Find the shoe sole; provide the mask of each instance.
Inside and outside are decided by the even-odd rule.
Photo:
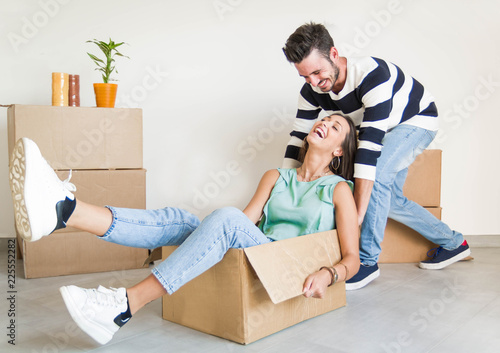
[[[14,208],[14,212],[16,228],[18,233],[25,241],[33,241],[31,227],[25,200],[26,165],[26,152],[23,140],[19,140],[14,148],[13,155],[9,172],[9,177],[10,185]]]
[[[380,276],[380,269],[377,269],[377,270],[362,280],[358,282],[354,283],[346,283],[346,290],[354,290],[361,289]]]
[[[442,269],[469,256],[471,252],[469,248],[464,251],[445,261],[443,261],[439,263],[426,263],[420,262],[419,267],[422,269],[429,269],[433,270]]]
[[[106,344],[112,339],[113,335],[112,333],[109,333],[107,329],[90,321],[86,318],[84,314],[78,307],[74,301],[67,287],[63,286],[59,290],[62,296],[66,306],[71,316],[75,322],[82,330],[96,341],[102,345]]]

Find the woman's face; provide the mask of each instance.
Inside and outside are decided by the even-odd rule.
[[[342,150],[341,146],[349,130],[349,125],[345,118],[339,115],[330,115],[315,123],[307,138],[309,145],[319,147],[324,150],[332,152],[332,156],[338,156],[342,155]]]

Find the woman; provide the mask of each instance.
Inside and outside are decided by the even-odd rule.
[[[34,241],[60,228],[70,226],[95,234],[105,240],[123,245],[150,249],[167,245],[179,245],[172,255],[153,269],[151,275],[131,288],[108,289],[100,286],[96,289],[85,289],[74,286],[63,286],[60,290],[69,312],[80,328],[101,344],[107,343],[116,331],[146,304],[166,294],[170,294],[220,261],[229,248],[244,248],[282,239],[337,228],[343,260],[331,268],[323,268],[306,277],[303,288],[304,296],[322,298],[327,287],[337,281],[345,281],[355,274],[359,267],[357,214],[351,188],[353,161],[356,142],[355,129],[350,119],[333,114],[316,123],[306,139],[302,166],[297,169],[270,170],[264,174],[253,197],[243,212],[234,208],[219,209],[200,222],[195,216],[182,209],[140,210],[94,206],[75,199],[72,193],[76,189],[68,180],[61,182],[41,155],[36,143],[24,137],[17,142],[11,165],[10,176],[18,232],[28,241]]]

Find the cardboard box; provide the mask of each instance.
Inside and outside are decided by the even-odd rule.
[[[427,253],[429,250],[438,246],[425,238],[417,232],[402,224],[389,218],[384,235],[384,239],[381,244],[382,250],[379,259],[379,263],[416,263],[427,259]],[[441,220],[441,207],[425,208],[437,218]]]
[[[131,269],[142,268],[144,261],[148,256],[148,250],[123,246],[106,242],[89,233],[69,228],[64,228],[35,242],[27,242],[18,237],[22,250],[25,278],[34,278],[65,275]],[[71,180],[77,187],[76,197],[83,201],[102,206],[108,204],[113,206],[145,209],[146,204],[145,199],[145,169],[138,170],[93,170],[73,171],[73,176]],[[68,171],[56,171],[59,177],[66,178]]]
[[[97,238],[95,235],[85,232],[70,232],[66,233],[55,233],[36,242],[30,242],[22,241],[23,261],[25,278],[35,278],[101,272],[143,268],[144,259],[148,257],[148,250],[129,247],[113,244]]]
[[[28,137],[37,143],[44,157],[54,169],[139,169],[143,167],[142,124],[142,109],[74,107],[38,106],[26,105],[14,105],[8,108],[8,136],[9,156],[11,156],[14,145],[19,138]]]
[[[105,205],[120,207],[145,209],[146,205],[145,193],[146,191],[146,169],[131,169],[129,170],[72,170],[72,176],[70,182],[76,186],[77,190],[74,194],[79,199],[85,202],[98,206],[107,206]],[[56,170],[56,173],[61,180],[65,180],[69,174],[69,170]],[[74,228],[68,227],[55,231],[65,233],[73,231],[80,231]]]
[[[442,150],[426,150],[420,154],[410,166],[408,170],[408,175],[403,190],[404,195],[409,199],[424,207],[440,207],[441,176],[441,166]]]
[[[306,277],[323,266],[331,266],[341,260],[339,244],[335,230],[275,242],[244,249],[230,249],[219,263],[181,288],[172,295],[164,295],[163,300],[163,318],[194,329],[243,344],[247,344],[300,322],[346,305],[345,282],[340,282],[328,288],[325,299],[306,298],[302,296],[302,286]],[[166,246],[163,250],[163,259],[167,258],[176,248]]]

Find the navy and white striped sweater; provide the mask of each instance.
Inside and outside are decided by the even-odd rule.
[[[372,57],[347,58],[347,75],[345,85],[339,94],[332,92],[323,92],[318,88],[306,83],[302,88],[299,96],[298,109],[290,141],[287,147],[283,168],[293,168],[298,166],[297,158],[299,149],[304,138],[308,134],[323,109],[328,115],[340,114],[351,118],[359,130],[359,144],[355,160],[355,168],[354,177],[371,180],[375,180],[377,159],[380,155],[382,147],[382,140],[386,132],[400,124],[408,124],[434,131],[438,129],[437,109],[432,97],[417,80],[406,74],[397,66],[384,60]]]

